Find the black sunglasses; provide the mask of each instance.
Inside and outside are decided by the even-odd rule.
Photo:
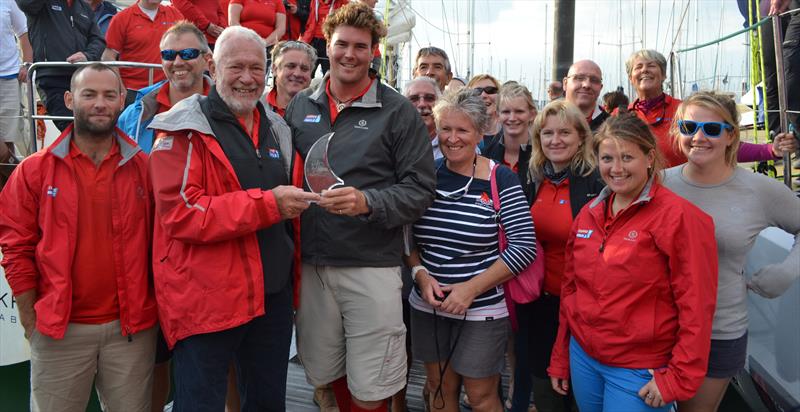
[[[188,48],[181,50],[174,50],[170,49],[162,50],[161,53],[162,60],[171,61],[175,60],[177,56],[180,56],[182,60],[186,61],[196,59],[202,53],[199,49],[195,48]]]
[[[715,138],[719,137],[723,130],[733,130],[732,126],[723,122],[700,122],[689,120],[677,120],[678,128],[681,134],[685,136],[694,136],[701,128],[706,137]]]
[[[489,95],[493,95],[497,93],[499,90],[497,87],[493,86],[488,86],[486,87],[479,87],[473,88],[476,94],[481,94],[485,92],[485,93]]]

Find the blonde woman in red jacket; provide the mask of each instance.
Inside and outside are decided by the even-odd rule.
[[[555,391],[564,394],[568,388],[570,375],[576,400],[582,412],[619,410],[636,411],[669,410],[673,401],[691,398],[702,382],[707,368],[712,319],[715,307],[717,278],[716,246],[712,219],[698,208],[662,186],[658,174],[661,162],[655,139],[645,123],[631,114],[608,119],[596,136],[593,145],[601,176],[607,185],[598,197],[583,208],[575,220],[567,247],[568,259],[562,283],[559,330],[548,370]]]

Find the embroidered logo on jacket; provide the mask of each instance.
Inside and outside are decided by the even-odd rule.
[[[590,238],[593,232],[593,230],[587,229],[579,229],[576,234],[576,238],[588,239]]]
[[[277,159],[280,157],[280,153],[277,149],[271,148],[270,148],[268,152],[269,157],[273,159]]]
[[[55,198],[57,194],[59,189],[55,187],[48,185],[46,195],[51,197]]]
[[[362,119],[358,121],[357,125],[354,126],[354,128],[359,129],[365,130],[369,130],[367,126],[367,121],[363,119]]]
[[[321,115],[319,114],[315,115],[313,114],[310,114],[306,115],[303,121],[307,123],[319,123],[321,120]]]
[[[629,241],[635,242],[638,237],[638,232],[635,230],[631,230],[624,238],[624,240]]]

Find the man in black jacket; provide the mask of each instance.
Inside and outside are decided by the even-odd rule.
[[[369,73],[370,63],[379,40],[387,31],[369,7],[361,3],[349,3],[328,17],[323,27],[331,69],[317,87],[298,93],[287,107],[286,119],[292,129],[295,146],[304,159],[317,139],[329,132],[336,132],[328,147],[329,164],[346,186],[324,191],[320,201],[301,215],[302,275],[300,303],[297,314],[298,350],[310,383],[315,386],[332,383],[340,411],[387,410],[386,399],[402,389],[406,382],[405,329],[402,318],[400,266],[403,249],[402,226],[416,221],[433,201],[435,185],[430,139],[421,118],[409,101]]]
[[[19,7],[26,15],[28,21],[29,35],[34,52],[34,62],[65,62],[73,63],[99,60],[105,47],[105,41],[94,19],[94,14],[90,6],[82,0],[16,0]],[[67,68],[43,68],[36,71],[37,87],[49,115],[72,116],[72,111],[65,106],[64,93],[68,90],[71,76],[75,69],[67,66]],[[72,122],[68,120],[53,121],[57,127],[62,131]]]

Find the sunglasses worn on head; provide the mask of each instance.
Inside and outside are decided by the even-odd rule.
[[[188,49],[178,50],[167,49],[161,51],[161,56],[163,60],[170,61],[174,61],[178,55],[183,60],[192,60],[197,58],[201,53],[200,49],[192,48],[186,48]]]
[[[493,95],[497,93],[499,90],[497,87],[493,86],[489,86],[485,87],[477,87],[472,89],[478,94],[485,93],[489,95]]]
[[[723,122],[700,122],[689,120],[678,120],[677,124],[680,133],[685,136],[694,136],[701,128],[706,137],[715,138],[719,137],[723,130],[733,130],[732,126]]]

